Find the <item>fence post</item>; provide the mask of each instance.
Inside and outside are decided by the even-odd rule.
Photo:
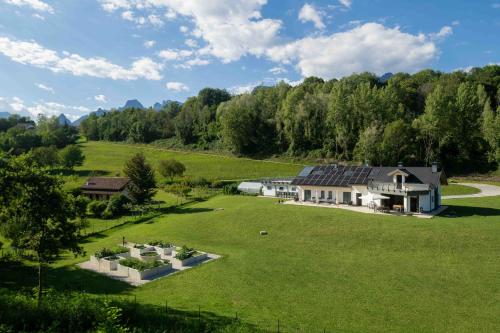
[[[278,318],[277,323],[277,332],[280,333],[280,321]]]

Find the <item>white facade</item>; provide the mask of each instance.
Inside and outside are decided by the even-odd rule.
[[[270,197],[289,198],[293,198],[297,196],[299,190],[297,186],[291,184],[292,180],[290,179],[274,179],[270,180],[263,180],[262,195]]]

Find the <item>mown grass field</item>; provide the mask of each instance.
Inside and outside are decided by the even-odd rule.
[[[475,194],[480,192],[480,190],[479,189],[468,186],[455,184],[448,184],[450,185],[446,185],[442,186],[442,194],[443,196],[452,195],[458,195]]]
[[[336,209],[279,205],[272,199],[238,196],[217,196],[207,201],[175,209],[165,215],[149,221],[128,224],[89,238],[84,246],[89,254],[104,246],[113,246],[125,238],[131,241],[142,242],[155,239],[162,239],[223,255],[223,259],[135,288],[77,268],[73,264],[86,259],[68,257],[56,263],[50,275],[49,284],[57,288],[81,288],[91,293],[135,297],[139,303],[162,307],[167,300],[170,307],[195,313],[200,309],[211,316],[234,317],[236,312],[241,320],[275,332],[278,318],[282,332],[373,332],[494,332],[500,330],[500,197],[452,200],[446,202],[455,218],[445,217],[426,219],[365,214]],[[19,285],[19,273],[2,272],[3,284]],[[26,284],[34,283],[35,275],[23,275]],[[259,235],[259,230],[267,230],[270,234],[264,237]]]
[[[156,168],[160,160],[174,158],[185,164],[186,168],[185,176],[202,177],[211,180],[235,180],[282,176],[295,176],[302,169],[303,165],[264,160],[257,160],[219,155],[207,154],[196,152],[185,152],[168,150],[146,145],[136,145],[117,143],[91,141],[80,143],[86,158],[84,164],[76,169],[76,175],[66,177],[67,187],[75,187],[81,185],[86,178],[92,174],[109,176],[122,175],[125,162],[138,152],[142,152],[150,163]],[[158,180],[161,180],[161,176],[157,174]]]

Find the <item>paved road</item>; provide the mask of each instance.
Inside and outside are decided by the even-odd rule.
[[[463,195],[454,195],[442,196],[442,199],[447,199],[470,198],[481,197],[496,196],[500,196],[500,187],[498,186],[485,184],[475,183],[457,183],[455,184],[462,185],[472,187],[479,189],[481,191],[480,193]]]

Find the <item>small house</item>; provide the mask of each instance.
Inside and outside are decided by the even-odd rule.
[[[90,177],[85,184],[81,186],[82,194],[93,200],[108,200],[112,195],[117,194],[122,194],[128,197],[128,187],[130,183],[130,179],[126,177]]]

